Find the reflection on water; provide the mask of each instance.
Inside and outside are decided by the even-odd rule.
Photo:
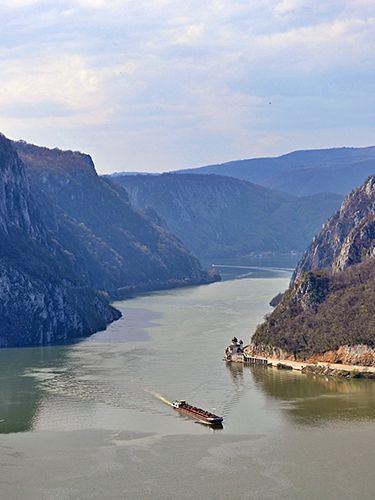
[[[31,430],[43,398],[47,397],[41,385],[35,377],[28,376],[30,371],[44,372],[46,376],[53,376],[58,372],[59,368],[64,369],[66,347],[59,346],[57,347],[14,349],[0,349],[0,433],[22,432]],[[49,366],[54,366],[54,373],[49,372]]]
[[[0,433],[6,433],[45,429],[75,429],[94,428],[99,424],[111,428],[124,428],[138,431],[163,429],[173,433],[188,432],[197,433],[197,426],[182,425],[171,410],[151,393],[161,392],[169,399],[183,398],[194,404],[221,414],[225,419],[225,433],[247,433],[246,419],[251,418],[261,431],[279,424],[286,417],[299,424],[314,425],[330,421],[375,419],[375,381],[331,379],[261,367],[245,367],[241,364],[225,364],[220,360],[226,343],[234,335],[245,338],[247,328],[252,330],[268,309],[267,301],[279,289],[286,285],[289,277],[281,278],[278,271],[274,271],[274,279],[254,278],[216,284],[211,286],[169,291],[144,296],[118,304],[123,308],[124,317],[105,332],[101,332],[79,344],[55,347],[0,350]]]
[[[256,385],[262,389],[266,394],[283,402],[283,409],[290,416],[302,424],[315,425],[329,421],[346,420],[350,421],[364,419],[375,419],[375,382],[371,380],[350,380],[307,375],[294,371],[286,371],[273,368],[249,367],[251,375]]]
[[[125,316],[109,328],[75,345],[41,348],[0,350],[0,497],[33,500],[56,498],[153,500],[211,498],[219,500],[238,498],[301,500],[360,498],[373,498],[375,381],[338,380],[309,376],[295,372],[223,363],[223,349],[234,335],[246,340],[269,309],[268,302],[277,292],[286,288],[289,278],[275,271],[272,278],[254,277],[146,295],[118,304]],[[167,400],[182,399],[224,416],[224,428],[216,431],[180,415],[162,400],[161,393]],[[341,489],[330,494],[333,480]]]

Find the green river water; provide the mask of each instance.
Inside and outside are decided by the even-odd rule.
[[[266,368],[224,364],[222,360],[223,350],[234,335],[248,341],[255,327],[269,311],[268,301],[279,291],[287,288],[289,273],[276,270],[234,270],[243,279],[231,279],[211,285],[150,294],[116,304],[125,316],[106,330],[74,345],[39,348],[0,350],[0,500],[124,499],[373,499],[375,495],[375,381],[335,380]],[[160,398],[183,399],[224,416],[224,429],[213,430],[177,413]]]

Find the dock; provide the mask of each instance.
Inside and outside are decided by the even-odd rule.
[[[240,353],[236,353],[229,356],[224,357],[224,361],[231,362],[242,363],[246,365],[262,365],[266,366],[270,363],[269,362],[267,358],[265,358],[254,356],[249,356],[242,352]]]
[[[335,363],[319,362],[312,363],[299,361],[294,361],[287,359],[271,358],[267,358],[253,355],[251,356],[242,351],[243,352],[231,353],[226,352],[225,361],[230,362],[241,363],[245,365],[259,365],[267,367],[274,367],[279,369],[294,370],[306,373],[336,376],[351,378],[375,378],[375,367],[373,366],[347,365]]]

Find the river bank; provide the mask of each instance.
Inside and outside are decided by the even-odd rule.
[[[358,378],[375,379],[375,367],[371,366],[349,365],[334,363],[318,362],[312,363],[297,361],[293,361],[288,359],[272,358],[257,356],[247,352],[246,347],[245,347],[243,356],[240,354],[232,357],[231,362],[249,364],[260,364],[279,369],[294,370],[301,371],[302,373],[347,378]]]

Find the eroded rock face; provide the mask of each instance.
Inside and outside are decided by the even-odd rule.
[[[11,146],[10,142],[0,133],[0,173],[1,177],[0,188],[0,227],[6,234],[11,226],[18,228],[36,238],[40,233],[38,226],[31,223],[31,214],[32,208],[29,203],[30,193],[29,185],[26,181],[24,168],[17,155]]]
[[[0,316],[1,320],[0,333],[0,347],[40,345],[55,343],[63,343],[86,336],[100,330],[104,330],[107,325],[121,316],[119,312],[108,304],[108,300],[95,292],[86,288],[77,288],[61,282],[45,282],[32,278],[14,267],[1,262],[0,267]]]
[[[341,271],[352,265],[360,262],[367,258],[375,255],[375,176],[371,176],[363,186],[346,197],[339,211],[325,223],[320,233],[314,237],[313,241],[296,268],[292,279],[293,283],[304,273],[311,270],[326,268],[330,268],[334,271]]]
[[[375,215],[369,214],[361,220],[356,227],[351,230],[345,239],[340,250],[333,264],[333,271],[341,271],[352,265],[356,264],[364,260],[375,256]]]
[[[311,361],[324,361],[347,364],[374,366],[375,332],[374,304],[375,300],[375,176],[367,180],[365,184],[346,198],[341,208],[323,227],[298,265],[289,288],[275,309],[257,329],[252,339],[251,349],[262,356],[267,352],[272,353],[273,357]]]
[[[105,328],[108,323],[120,317],[120,313],[110,305],[106,297],[87,287],[83,280],[76,277],[69,256],[59,242],[55,240],[42,222],[40,214],[32,197],[24,167],[8,139],[1,135],[0,140],[0,346],[16,346],[37,345],[70,340],[81,337]]]
[[[297,305],[299,303],[303,310],[316,311],[319,305],[320,304],[325,301],[329,291],[329,279],[326,275],[319,273],[308,272],[295,284],[295,291],[293,299]]]
[[[336,363],[346,365],[375,366],[375,348],[372,348],[367,345],[360,344],[351,346],[347,345],[341,346],[336,350],[323,353],[313,356],[309,360],[309,362],[313,362],[318,361],[330,363]]]

